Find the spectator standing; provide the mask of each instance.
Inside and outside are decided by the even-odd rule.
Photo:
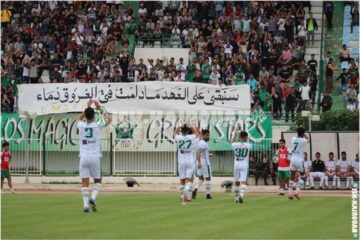
[[[313,18],[313,15],[310,11],[309,16],[310,16],[306,21],[307,40],[308,44],[310,44],[310,35],[312,39],[312,45],[314,45],[314,42],[315,30],[318,31],[318,26],[317,22],[315,18]]]
[[[294,87],[291,87],[287,93],[285,100],[285,112],[286,110],[285,118],[285,122],[288,122],[289,118],[289,112],[291,115],[291,121],[294,122],[295,118],[295,113],[294,115],[296,104],[296,95]]]
[[[326,78],[326,93],[327,91],[330,95],[332,93],[333,87],[333,75],[336,70],[335,63],[334,65],[333,60],[334,59],[330,58],[326,66],[325,74]]]
[[[331,1],[325,1],[324,4],[324,11],[326,16],[327,22],[327,27],[328,29],[332,29],[333,25],[332,24],[332,18],[334,9],[333,2]]]
[[[351,55],[349,49],[348,51],[347,47],[345,43],[339,53],[339,56],[340,62],[346,61],[350,63],[351,59]]]
[[[352,17],[351,28],[351,33],[353,33],[353,27],[355,26],[359,26],[359,3],[357,2],[353,2],[352,4],[351,13]]]
[[[252,92],[256,92],[258,87],[258,83],[256,79],[255,79],[253,74],[250,74],[250,76],[246,83],[251,86],[250,87],[250,88]]]
[[[359,92],[359,87],[358,89],[359,83],[359,73],[358,66],[356,64],[354,59],[352,59],[351,62],[350,66],[347,71],[347,72],[349,79],[349,85],[353,85],[356,91]]]
[[[342,95],[344,95],[348,88],[348,82],[349,84],[348,77],[348,76],[346,68],[344,68],[343,67],[342,72],[336,80],[341,80],[341,91]]]
[[[330,96],[327,92],[323,92],[324,96],[322,100],[320,105],[322,108],[322,112],[330,111],[332,106],[333,101],[331,95]]]
[[[181,58],[180,57],[179,62],[176,66],[176,70],[180,72],[181,72],[181,79],[179,80],[184,81],[187,79],[185,79],[186,73],[186,66],[183,61],[183,58]]]
[[[308,82],[304,82],[302,87],[300,89],[302,103],[301,103],[303,108],[306,110],[308,110],[310,107],[310,88],[307,83]]]
[[[4,4],[4,9],[1,10],[1,20],[2,30],[7,28],[7,27],[10,23],[11,21],[12,13],[9,9],[7,4]]]
[[[210,73],[210,78],[211,84],[216,85],[218,86],[220,82],[219,81],[221,77],[221,76],[218,70],[215,66],[213,66],[211,74]]]
[[[276,120],[280,120],[281,118],[282,110],[281,106],[282,102],[281,103],[282,97],[282,90],[278,81],[277,83],[276,81],[275,86],[272,91],[273,107],[273,111],[274,119]]]
[[[355,111],[358,107],[358,96],[356,91],[353,85],[350,85],[349,89],[346,91],[347,109],[351,111]]]

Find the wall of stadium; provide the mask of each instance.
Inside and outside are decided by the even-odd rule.
[[[163,63],[169,62],[171,57],[174,57],[175,61],[175,63],[179,63],[179,58],[183,57],[184,61],[184,65],[188,65],[189,57],[189,49],[187,48],[136,48],[135,51],[134,56],[136,60],[136,63],[139,63],[139,59],[144,59],[144,64],[148,64],[147,58],[148,59],[154,59],[154,64],[156,63],[156,59],[161,59],[165,62]]]

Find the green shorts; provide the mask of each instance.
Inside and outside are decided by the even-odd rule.
[[[290,171],[288,170],[279,170],[278,173],[278,179],[280,180],[284,180],[290,178]]]
[[[8,178],[6,179],[10,178],[10,174],[9,170],[1,170],[1,178],[2,180],[6,178]]]

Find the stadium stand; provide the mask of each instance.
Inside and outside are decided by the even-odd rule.
[[[311,82],[314,76],[305,62],[311,53],[315,53],[315,58],[319,59],[314,49],[318,49],[320,29],[315,32],[315,44],[308,46],[301,26],[305,23],[311,7],[315,19],[319,20],[321,12],[319,4],[307,2],[225,2],[221,1],[209,2],[123,2],[117,1],[105,2],[6,2],[3,6],[7,6],[11,13],[10,22],[2,25],[2,111],[7,112],[16,111],[16,85],[26,83],[51,82],[124,82],[153,80],[166,81],[188,81],[224,85],[251,84],[253,108],[260,107],[267,111],[276,110],[276,120],[283,119],[287,108],[289,112],[312,108],[303,97],[309,91],[303,82]],[[141,47],[162,48],[189,48],[189,63],[180,63],[172,56],[162,59],[154,59],[140,63],[140,59],[134,59],[134,50]],[[316,86],[310,90],[313,96]],[[274,99],[277,105],[272,107]]]

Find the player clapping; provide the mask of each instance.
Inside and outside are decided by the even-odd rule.
[[[248,141],[248,133],[244,131],[240,131],[240,142],[235,142],[238,134],[238,129],[236,129],[234,135],[232,139],[232,146],[234,153],[234,168],[235,190],[234,188],[235,202],[238,203],[243,203],[244,196],[247,188],[246,183],[248,175],[250,150],[252,150],[252,145]]]
[[[291,174],[291,179],[289,185],[289,194],[288,198],[291,200],[295,197],[300,200],[299,193],[300,195],[300,185],[298,180],[297,175],[304,171],[303,162],[304,164],[304,150],[305,146],[308,142],[308,138],[305,133],[305,129],[303,127],[299,127],[297,131],[297,136],[292,138],[291,140],[292,146],[292,150],[291,152],[292,154],[290,166]],[[296,190],[294,194],[293,192],[293,188]]]
[[[175,141],[177,146],[178,152],[178,169],[180,181],[180,186],[181,200],[182,204],[186,204],[190,200],[192,193],[192,179],[194,174],[195,164],[194,157],[195,153],[194,153],[198,137],[200,137],[200,133],[198,129],[194,127],[189,128],[186,124],[180,128],[182,129],[177,128],[175,131]]]
[[[199,142],[197,146],[196,157],[196,162],[197,174],[199,178],[199,180],[192,194],[192,198],[195,199],[197,194],[198,190],[205,180],[206,199],[212,199],[211,194],[211,168],[209,156],[209,149],[208,142],[210,137],[210,133],[209,130],[202,130],[202,138]]]
[[[97,101],[90,100],[87,107],[84,112],[81,113],[78,118],[77,127],[79,129],[80,151],[80,156],[79,173],[82,180],[82,189],[81,189],[83,200],[84,205],[83,210],[85,212],[89,212],[89,202],[91,206],[93,211],[96,211],[95,199],[101,188],[101,168],[100,164],[101,152],[101,133],[102,129],[111,123],[111,117],[105,112],[104,108],[101,108],[99,102]],[[95,119],[95,110],[90,106],[94,103],[97,110],[98,110],[105,115],[105,124],[98,124]],[[92,194],[89,200],[89,179],[90,177],[94,178],[95,185],[94,185]]]

